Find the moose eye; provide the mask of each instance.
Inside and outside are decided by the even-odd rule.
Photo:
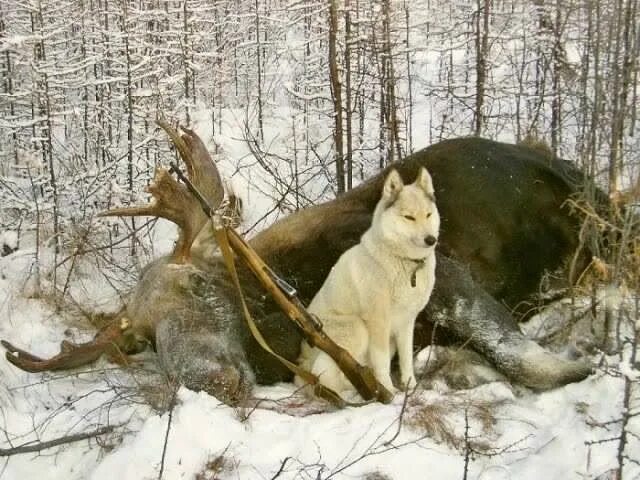
[[[414,221],[416,220],[414,216],[408,215],[404,215],[404,218],[410,221]]]

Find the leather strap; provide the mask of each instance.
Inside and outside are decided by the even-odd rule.
[[[321,384],[315,375],[296,364],[281,356],[270,347],[259,330],[249,311],[242,289],[235,264],[234,256],[229,243],[227,227],[217,228],[212,219],[212,226],[216,240],[220,248],[227,268],[240,298],[243,313],[248,326],[254,338],[262,348],[276,358],[292,372],[314,387],[314,393],[318,396],[327,400],[339,408],[352,404],[342,399],[336,392]],[[291,308],[297,308],[292,303]]]

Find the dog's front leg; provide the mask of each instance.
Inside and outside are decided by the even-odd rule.
[[[370,332],[369,355],[370,364],[378,381],[392,393],[396,393],[397,389],[393,385],[390,374],[390,365],[391,361],[390,348],[390,325],[378,325],[373,326]]]
[[[416,385],[413,362],[413,345],[414,319],[410,319],[403,323],[399,326],[395,336],[395,340],[397,346],[402,389],[413,389]]]

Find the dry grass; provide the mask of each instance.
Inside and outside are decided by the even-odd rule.
[[[534,150],[548,158],[548,159],[553,158],[554,154],[552,149],[550,145],[538,134],[538,132],[533,131],[526,134],[518,143],[518,145],[523,145],[528,147]]]
[[[624,288],[635,290],[640,289],[640,216],[633,212],[613,202],[608,209],[596,208],[589,202],[582,199],[569,200],[569,205],[575,213],[581,216],[583,225],[580,234],[581,249],[588,249],[593,252],[590,262],[582,272],[571,272],[571,276],[576,279],[576,286],[588,293],[594,285],[609,284],[614,283]]]
[[[419,397],[413,397],[408,403],[405,423],[412,429],[428,436],[438,443],[443,443],[459,451],[470,448],[477,453],[487,452],[491,451],[491,440],[495,433],[496,419],[495,412],[502,402],[472,401],[453,396],[434,402],[428,402]],[[454,427],[455,420],[465,411],[473,434],[469,437],[465,438],[464,428]]]
[[[237,462],[233,459],[227,456],[228,447],[221,453],[210,457],[202,468],[200,472],[195,475],[194,480],[219,480],[223,477],[221,476],[229,474],[237,470]]]
[[[406,424],[411,428],[427,435],[434,440],[440,443],[444,443],[456,449],[462,445],[462,439],[457,435],[447,417],[453,412],[451,406],[440,403],[422,403],[419,398],[413,398],[409,403],[407,413]]]
[[[362,480],[393,480],[389,476],[378,471],[377,471],[365,474],[362,478]]]

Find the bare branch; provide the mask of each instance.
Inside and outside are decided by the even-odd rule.
[[[48,441],[31,444],[26,444],[7,449],[0,449],[0,457],[7,457],[21,454],[39,452],[43,450],[66,444],[75,442],[100,436],[111,432],[121,425],[109,425],[92,431],[64,436]]]

